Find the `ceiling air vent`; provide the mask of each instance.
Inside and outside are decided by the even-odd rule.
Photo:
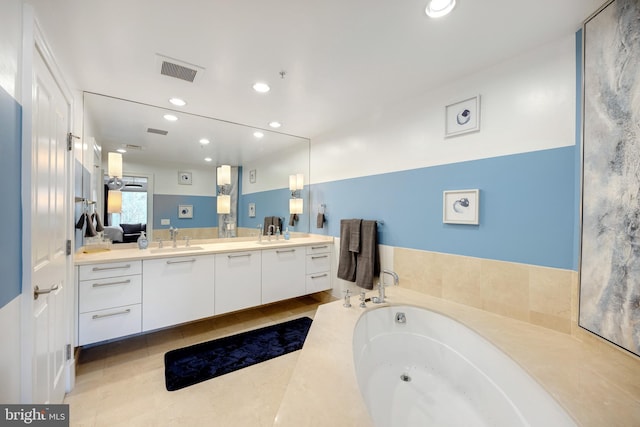
[[[153,128],[148,128],[147,131],[149,133],[157,134],[161,135],[165,135],[165,137],[168,133],[168,131],[164,130],[157,129]]]
[[[199,72],[205,70],[201,67],[161,55],[158,55],[158,59],[160,64],[160,73],[163,75],[176,78],[193,83]]]

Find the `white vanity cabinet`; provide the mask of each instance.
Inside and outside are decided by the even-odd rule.
[[[305,286],[305,265],[306,251],[304,246],[297,247],[285,247],[278,249],[262,250],[262,304],[265,304],[303,295],[306,293]]]
[[[141,332],[142,319],[141,314],[142,291],[141,268],[141,261],[129,261],[86,265],[78,266],[78,345],[84,345],[137,333]]]
[[[327,244],[319,244],[306,247],[306,271],[305,290],[307,294],[323,291],[331,288],[331,245]]]
[[[208,317],[214,316],[214,255],[200,255],[142,260],[143,284],[143,294],[142,331],[148,331]]]
[[[261,305],[261,251],[247,251],[219,254],[215,254],[215,315]]]

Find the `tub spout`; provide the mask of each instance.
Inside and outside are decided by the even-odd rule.
[[[393,277],[393,285],[396,286],[399,284],[399,275],[395,272],[390,270],[384,269],[381,274],[378,285],[379,294],[378,298],[374,298],[372,301],[377,304],[385,302],[385,288],[384,275],[387,274]]]

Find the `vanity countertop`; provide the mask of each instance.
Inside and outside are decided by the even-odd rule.
[[[640,359],[580,330],[573,336],[398,287],[388,287],[387,292],[387,303],[420,306],[452,317],[484,336],[516,361],[552,395],[581,426],[640,426]],[[274,426],[321,426],[332,425],[365,427],[373,424],[358,388],[353,359],[352,344],[354,327],[363,310],[353,299],[351,308],[344,308],[339,300],[319,307],[276,416]],[[366,310],[375,309],[377,305],[369,303]],[[370,296],[378,292],[371,291]]]
[[[84,253],[82,249],[75,253],[74,258],[75,265],[82,265],[98,263],[139,260],[183,256],[188,256],[256,250],[272,249],[320,244],[333,243],[333,236],[308,235],[284,240],[281,236],[279,241],[272,237],[271,242],[265,236],[260,243],[257,238],[212,239],[201,242],[193,240],[190,247],[185,247],[184,241],[180,241],[177,248],[171,248],[171,242],[165,241],[164,247],[160,249],[155,242],[148,249],[140,250],[135,243],[129,244],[120,244],[112,245],[110,250]]]

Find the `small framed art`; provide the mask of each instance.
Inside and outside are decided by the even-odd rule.
[[[469,190],[452,190],[443,192],[443,223],[456,224],[466,224],[475,225],[479,224],[479,189],[471,189]]]
[[[445,106],[445,137],[450,137],[480,130],[480,94],[471,98]]]
[[[178,218],[185,218],[190,219],[188,218],[193,218],[193,205],[179,205],[178,208]]]
[[[182,185],[192,185],[192,172],[180,171],[178,173],[178,183]]]

